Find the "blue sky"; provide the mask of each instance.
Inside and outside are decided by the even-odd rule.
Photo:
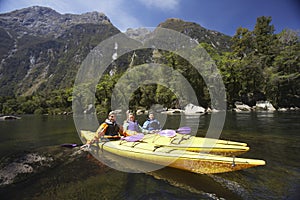
[[[113,24],[123,32],[128,28],[147,27],[155,27],[160,23],[164,21],[168,18],[179,18],[188,21],[195,22],[208,29],[218,31],[228,35],[233,36],[238,27],[244,27],[253,30],[257,17],[262,16],[272,16],[272,23],[275,27],[277,33],[286,28],[296,30],[300,30],[300,3],[296,0],[0,0],[0,13],[3,13],[35,5],[50,7],[58,12],[62,14],[67,13],[79,14],[94,11],[102,12],[108,16]]]

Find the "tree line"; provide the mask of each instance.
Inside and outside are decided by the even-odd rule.
[[[300,107],[300,53],[299,32],[287,29],[275,35],[275,27],[271,24],[272,18],[263,16],[256,19],[257,20],[253,31],[239,26],[231,40],[231,51],[225,52],[217,52],[215,48],[211,45],[206,43],[200,43],[198,48],[204,48],[208,53],[214,62],[220,72],[226,89],[226,99],[229,108],[234,107],[234,102],[239,101],[252,106],[259,100],[268,100],[276,107]],[[37,92],[30,96],[22,96],[0,97],[0,113],[5,114],[59,114],[72,112],[73,88],[69,88],[46,92]],[[179,107],[184,104],[194,102],[179,102],[178,95],[171,90],[170,87],[177,84],[174,77],[170,75],[167,80],[168,85],[145,83],[136,88],[130,96],[129,101],[129,108],[132,110],[143,108],[149,109],[153,104],[159,104],[169,108],[174,107]],[[152,62],[165,65],[174,69],[188,80],[195,92],[199,104],[204,107],[210,107],[211,101],[208,87],[201,76],[188,61],[173,52],[167,52],[160,50],[153,50]],[[126,72],[124,69],[111,73],[107,72],[101,79],[96,86],[95,103],[95,110],[98,112],[106,112],[110,109],[113,91],[115,85]],[[121,101],[124,96],[123,91],[117,91],[113,100]],[[147,76],[147,74],[134,74],[141,77]],[[124,86],[129,83],[124,81]],[[143,63],[141,60],[136,63]],[[128,65],[128,70],[132,67]]]
[[[232,39],[232,51],[223,53],[222,55],[216,56],[216,61],[222,74],[227,90],[227,100],[231,104],[238,99],[251,105],[257,100],[269,100],[275,107],[282,107],[299,106],[300,84],[300,53],[299,32],[288,30],[284,30],[278,34],[274,34],[275,28],[271,25],[272,17],[259,17],[253,31],[241,27],[237,29],[236,33]]]

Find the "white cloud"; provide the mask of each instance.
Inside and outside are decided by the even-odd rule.
[[[163,10],[177,10],[180,2],[180,0],[137,0],[140,2],[150,8],[157,8]]]
[[[128,10],[124,10],[124,4],[126,4],[129,2],[126,0],[107,0],[105,1],[93,0],[91,1],[86,1],[89,3],[85,3],[82,5],[88,6],[90,11],[95,10],[99,12],[103,12],[104,14],[108,16],[111,21],[116,27],[122,31],[126,31],[128,29],[126,28],[138,27],[142,26],[142,24],[139,19],[133,16]]]

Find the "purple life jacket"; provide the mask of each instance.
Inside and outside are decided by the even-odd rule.
[[[139,132],[140,130],[139,131],[139,126],[137,121],[131,122],[133,121],[127,121],[128,125],[128,128],[127,129],[131,131],[134,131]]]

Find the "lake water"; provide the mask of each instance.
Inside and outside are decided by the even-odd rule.
[[[88,152],[81,151],[77,148],[68,149],[59,145],[65,143],[81,143],[75,128],[72,116],[22,116],[22,119],[13,121],[0,121],[0,199],[118,199],[261,199],[300,199],[300,158],[299,154],[300,146],[300,112],[260,112],[238,113],[227,112],[224,130],[219,138],[245,142],[250,146],[250,151],[238,157],[264,159],[267,165],[235,172],[212,175],[201,175],[182,171],[166,167],[160,170],[144,174],[126,173],[111,169],[92,157]],[[202,115],[198,124],[196,118],[190,117],[183,122],[189,126],[199,125],[198,135],[204,136],[210,120],[210,115]],[[167,128],[173,128],[181,116],[168,116],[165,126]],[[143,121],[146,116],[138,116],[139,121]]]

